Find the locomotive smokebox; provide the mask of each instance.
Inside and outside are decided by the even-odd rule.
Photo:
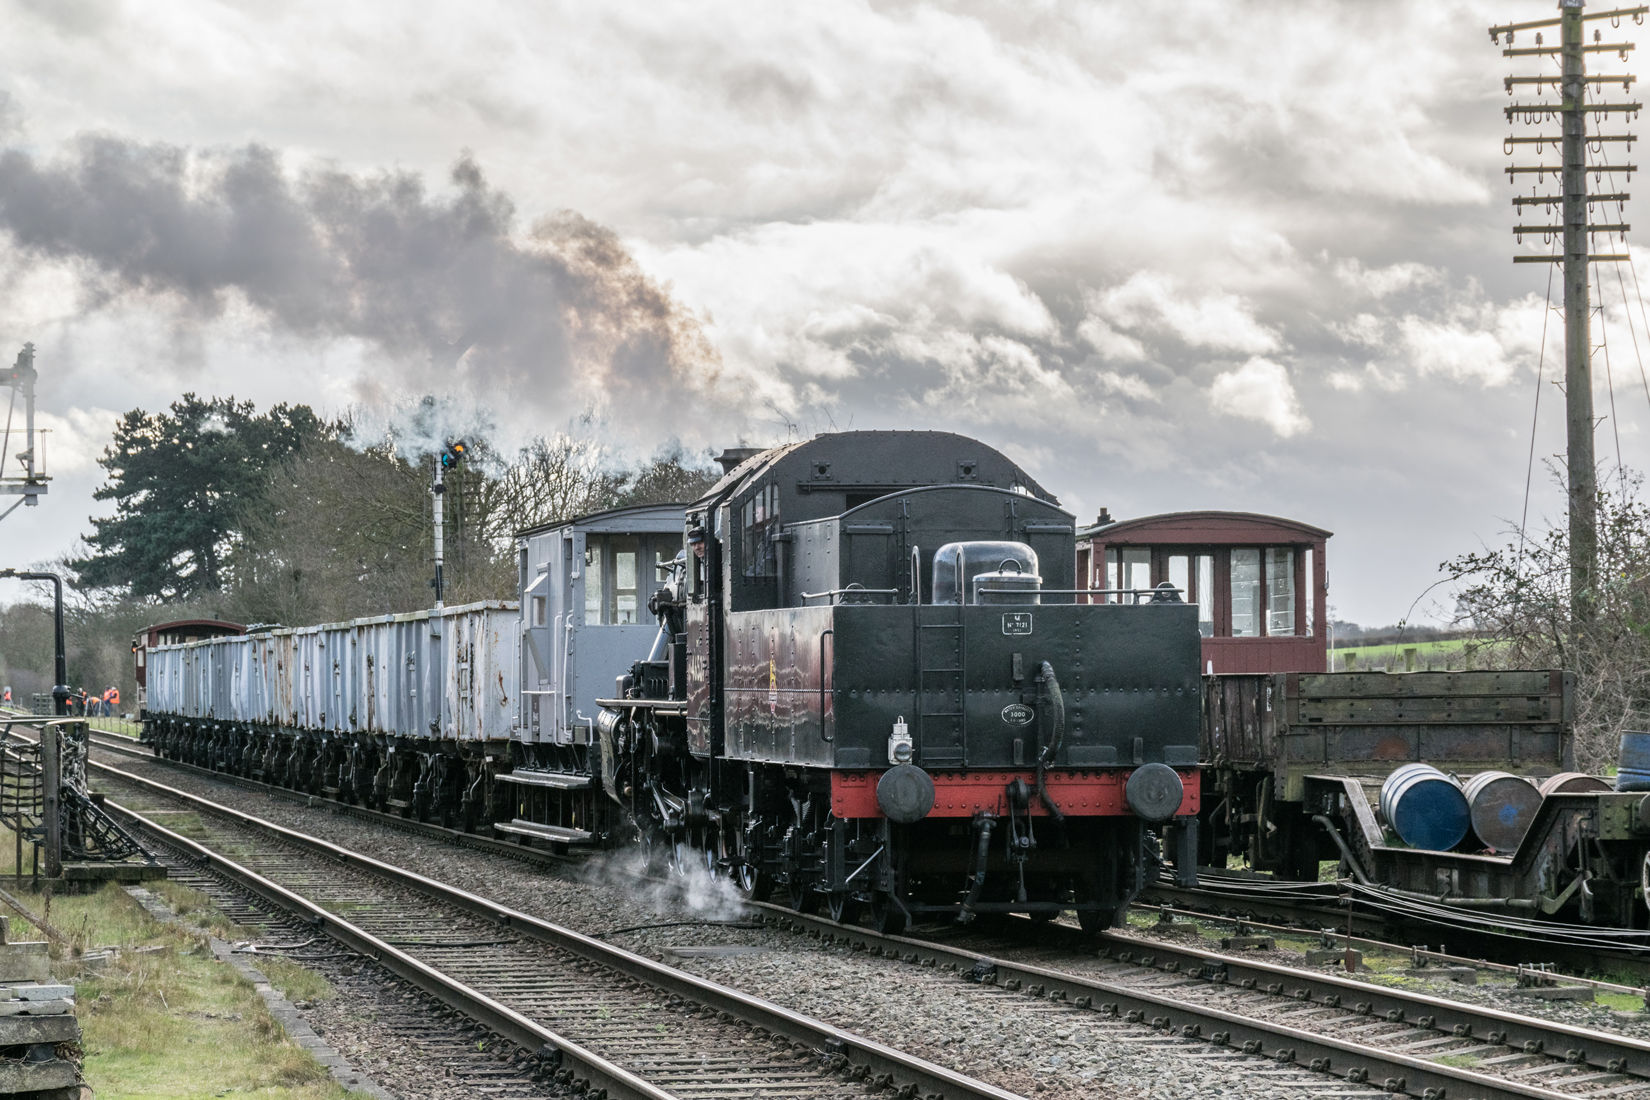
[[[926,817],[934,806],[936,790],[933,780],[922,768],[911,764],[902,764],[885,772],[878,781],[876,791],[878,806],[888,819],[899,824],[912,824]]]

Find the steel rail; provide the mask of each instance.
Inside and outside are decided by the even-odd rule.
[[[104,804],[130,821],[136,827],[186,854],[189,858],[278,907],[302,917],[315,927],[452,1007],[531,1051],[553,1066],[569,1071],[589,1089],[604,1089],[611,1100],[676,1100],[673,1094],[660,1089],[632,1073],[419,960],[334,913],[197,842],[146,819],[140,813],[110,800]]]
[[[1470,941],[1475,951],[1512,956],[1536,949],[1548,960],[1581,969],[1597,968],[1604,960],[1650,978],[1650,964],[1644,949],[1587,941],[1585,931],[1559,924],[1523,929],[1487,922],[1463,920],[1469,915],[1460,911],[1441,913],[1430,911],[1417,901],[1394,906],[1359,893],[1352,918],[1355,931],[1391,936],[1406,928],[1418,935],[1431,935],[1433,931],[1447,930],[1453,942]],[[1249,889],[1221,883],[1222,888],[1184,888],[1161,882],[1148,884],[1137,900],[1149,904],[1168,902],[1191,909],[1204,905],[1229,918],[1230,914],[1269,914],[1280,922],[1295,920],[1307,926],[1305,930],[1339,932],[1347,927],[1348,913],[1344,903],[1333,909],[1336,897],[1286,888],[1333,884],[1258,884]]]
[[[289,844],[361,870],[507,927],[514,933],[543,942],[661,990],[694,1001],[767,1030],[845,1058],[847,1062],[889,1077],[913,1095],[990,1100],[1020,1100],[1017,1095],[756,997],[722,986],[488,899],[141,776],[104,764],[88,761],[88,766],[127,782],[273,836]],[[333,923],[338,918],[326,912],[325,920]]]
[[[1409,955],[1419,968],[1433,962],[1451,966],[1461,966],[1519,975],[1531,972],[1530,966],[1501,963],[1433,950],[1424,945],[1407,945],[1360,936],[1347,937],[1343,931],[1324,928],[1311,930],[1298,926],[1272,924],[1242,916],[1214,914],[1164,905],[1136,903],[1130,907],[1145,912],[1167,913],[1194,921],[1231,924],[1236,928],[1256,929],[1296,937],[1309,936],[1315,933],[1325,936],[1324,945],[1328,949],[1336,945],[1329,940],[1338,941],[1341,946],[1356,945],[1395,955]],[[1632,986],[1556,971],[1541,971],[1543,977],[1591,986],[1596,990],[1642,997],[1650,990],[1643,986]]]
[[[1614,1072],[1650,1078],[1650,1042],[1425,994],[1184,945],[1105,934],[1097,938],[1111,959],[1164,970],[1188,972],[1197,969],[1219,981],[1331,1006],[1367,1006],[1363,1013],[1398,1022],[1409,1022],[1444,1035],[1484,1040]]]
[[[1153,1025],[1189,1038],[1231,1047],[1393,1091],[1458,1100],[1507,1100],[1514,1097],[1577,1100],[1578,1095],[1437,1063],[1402,1053],[1191,1003],[1126,984],[993,957],[929,941],[881,934],[861,927],[838,924],[823,917],[799,913],[771,903],[751,903],[782,923],[922,965],[948,965],[991,984]],[[1227,982],[1230,974],[1258,964],[1213,953],[1184,952],[1177,959],[1174,947],[1104,936],[1154,957],[1150,964],[1190,981]],[[1600,1034],[1499,1013],[1545,1031],[1547,1039],[1562,1029],[1584,1035],[1588,1046],[1602,1051]],[[1268,974],[1291,979],[1291,993],[1320,976],[1282,967],[1268,967]],[[1348,981],[1371,1006],[1370,1017],[1378,1022],[1372,996],[1398,992]],[[1646,1056],[1650,1059],[1650,1044],[1622,1039]],[[1213,973],[1193,972],[1184,965],[1196,957],[1198,967],[1209,966]],[[1267,992],[1256,976],[1257,991]],[[1477,1011],[1466,1005],[1449,1007]]]

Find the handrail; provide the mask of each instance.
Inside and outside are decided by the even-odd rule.
[[[1140,606],[1143,602],[1141,597],[1154,597],[1162,593],[1171,592],[1182,595],[1186,590],[1168,585],[1144,589],[1055,589],[1047,588],[1029,589],[977,587],[974,594],[1031,595],[1043,596],[1050,595],[1099,596],[1112,595],[1124,595],[1133,597],[1133,606]],[[1181,600],[1173,601],[1185,605],[1183,594]],[[1170,602],[1168,601],[1146,601],[1150,602]]]
[[[883,595],[898,596],[899,589],[872,589],[860,587],[849,587],[813,593],[800,593],[801,598],[805,600],[814,598],[838,596],[850,594],[859,595]]]
[[[834,732],[828,732],[825,715],[825,705],[827,694],[825,683],[825,662],[824,639],[827,635],[832,636],[834,645],[834,628],[827,628],[819,635],[819,688],[821,723],[821,738],[826,742],[834,742]]]

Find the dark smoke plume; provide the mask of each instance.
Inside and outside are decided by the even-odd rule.
[[[274,151],[258,146],[197,157],[177,147],[98,136],[82,138],[63,160],[43,164],[17,150],[0,153],[0,226],[27,255],[89,262],[88,289],[104,300],[133,292],[171,297],[205,318],[223,309],[227,292],[237,290],[287,332],[311,338],[364,337],[398,359],[430,363],[439,378],[460,362],[491,388],[549,396],[567,387],[617,400],[634,395],[654,404],[714,380],[719,360],[694,318],[644,274],[613,232],[566,211],[536,223],[521,244],[513,238],[514,204],[489,184],[468,154],[453,165],[451,197],[431,196],[415,173],[386,172],[364,177],[327,167],[289,178]]]

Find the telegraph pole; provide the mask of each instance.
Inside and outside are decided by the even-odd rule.
[[[1550,216],[1558,207],[1560,225],[1514,225],[1516,239],[1539,233],[1546,244],[1559,243],[1562,251],[1555,255],[1517,255],[1513,262],[1558,262],[1563,265],[1567,449],[1567,492],[1570,562],[1570,606],[1573,626],[1583,628],[1594,619],[1597,595],[1597,501],[1591,349],[1590,262],[1629,261],[1627,253],[1590,253],[1590,242],[1603,232],[1610,241],[1619,233],[1624,248],[1627,223],[1588,222],[1594,205],[1613,201],[1618,212],[1629,195],[1614,190],[1614,173],[1623,172],[1630,178],[1634,165],[1602,163],[1609,143],[1621,143],[1630,151],[1634,135],[1588,134],[1588,116],[1604,123],[1612,113],[1636,118],[1641,103],[1588,102],[1586,53],[1617,53],[1624,60],[1634,43],[1602,43],[1602,31],[1594,29],[1592,44],[1586,41],[1585,23],[1609,18],[1615,26],[1626,16],[1639,23],[1650,8],[1638,7],[1584,14],[1584,0],[1559,0],[1560,18],[1489,28],[1493,43],[1507,38],[1506,57],[1557,58],[1560,76],[1506,77],[1505,87],[1510,96],[1519,85],[1534,85],[1538,96],[1548,84],[1559,93],[1559,102],[1509,106],[1504,110],[1510,127],[1517,120],[1533,126],[1556,120],[1562,129],[1560,135],[1509,136],[1504,147],[1509,155],[1532,144],[1537,155],[1553,147],[1562,157],[1559,165],[1508,166],[1509,182],[1524,174],[1557,177],[1561,193],[1514,197],[1513,204],[1522,215],[1523,208],[1541,206]],[[1617,83],[1627,92],[1636,78],[1626,74],[1592,77],[1596,91]],[[1612,176],[1608,193],[1588,194],[1588,172]],[[1534,48],[1512,48],[1517,32],[1536,29]],[[1559,28],[1559,46],[1546,46],[1541,28]],[[1587,164],[1589,143],[1599,149],[1600,163]]]
[[[1567,433],[1567,479],[1571,565],[1571,619],[1579,625],[1592,621],[1595,605],[1597,554],[1595,425],[1591,366],[1589,272],[1587,221],[1586,135],[1582,5],[1585,0],[1561,0],[1562,81],[1560,114],[1562,121],[1562,201]]]

